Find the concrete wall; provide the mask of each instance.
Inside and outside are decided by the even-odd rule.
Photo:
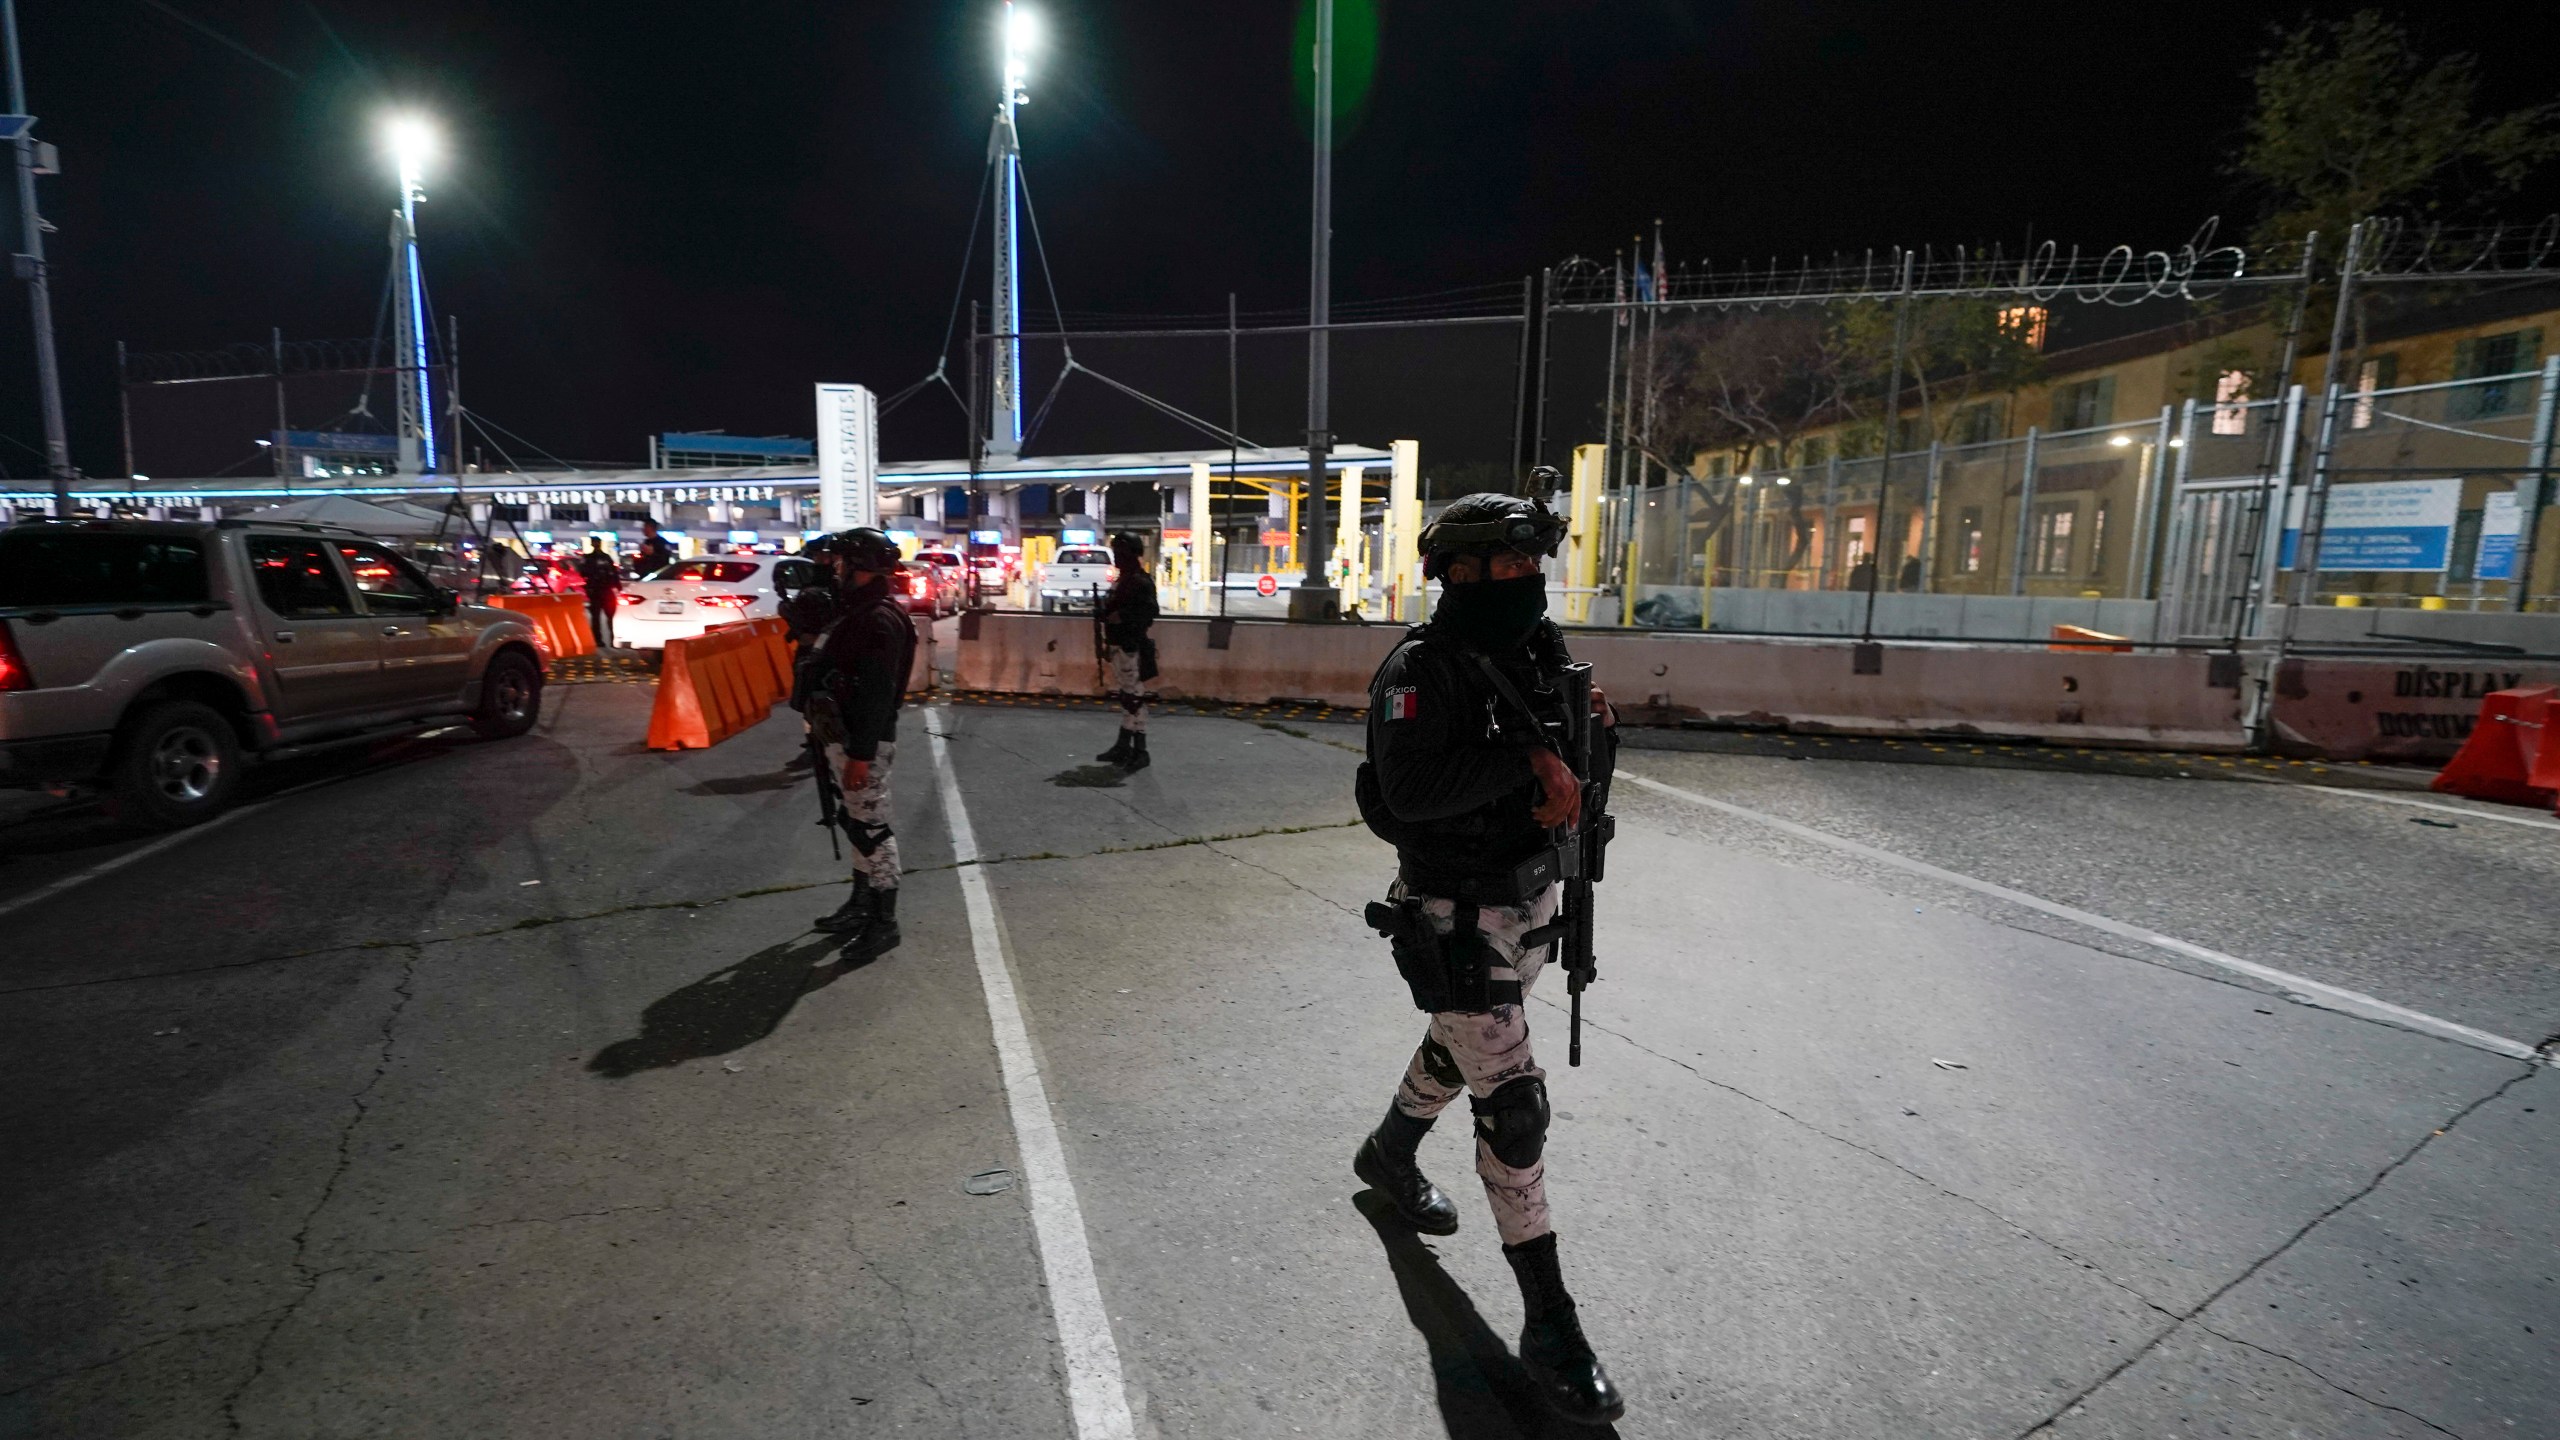
[[[2310,645],[2370,643],[2376,641],[2454,642],[2464,644],[2509,646],[2535,655],[2560,656],[2560,613],[2519,614],[2510,611],[2420,610],[2402,607],[2313,607],[2303,607],[2293,629],[2295,644]],[[2273,611],[2263,628],[2271,636],[2281,627],[2284,606]]]
[[[1895,735],[1960,734],[2040,738],[2087,744],[2235,748],[2243,742],[2237,692],[2207,685],[2208,658],[2200,654],[2142,655],[1886,645],[1878,674],[1855,674],[1853,644],[1838,641],[1758,639],[1636,631],[1585,631],[1571,635],[1573,649],[1633,719],[1663,721],[1693,718],[1819,732]],[[1211,621],[1167,618],[1155,627],[1162,673],[1155,687],[1169,697],[1256,703],[1280,697],[1364,707],[1369,677],[1404,630],[1393,626],[1299,626],[1268,622],[1234,621],[1226,649],[1210,649]],[[988,613],[960,644],[955,679],[962,688],[1026,694],[1100,694],[1088,618]]]
[[[1899,637],[2000,640],[2044,640],[2058,623],[2075,625],[2145,641],[2156,640],[2157,602],[2146,600],[1887,593],[1876,596],[1874,633]],[[2560,614],[2377,607],[2305,606],[2295,624],[2295,643],[2312,645],[2401,642],[2503,645],[2539,655],[2560,655]],[[1864,630],[1866,597],[1863,592],[1716,587],[1712,592],[1711,633],[1856,636]],[[1640,597],[1681,596],[1694,606],[1699,588],[1646,585]],[[2261,635],[2274,636],[2287,607],[2275,607],[2261,615]],[[1615,597],[1602,595],[1595,603],[1596,623],[1615,622]]]

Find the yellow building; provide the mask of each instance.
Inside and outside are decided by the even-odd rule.
[[[1801,436],[1788,456],[1700,454],[1694,475],[1738,480],[1730,539],[1710,584],[1790,588],[1865,588],[1865,562],[1881,564],[1880,588],[1983,594],[2146,596],[2158,593],[2170,560],[2233,539],[2213,533],[2177,534],[2171,498],[2181,481],[2200,490],[2262,475],[2282,436],[2282,384],[2269,383],[2283,341],[2262,310],[2197,319],[2045,352],[2037,382],[1924,416],[1908,383],[1889,485],[1880,491],[1872,427],[1824,426]],[[2454,552],[2444,573],[2324,574],[2322,591],[2389,603],[2471,587],[2474,545],[2492,494],[2514,489],[2533,432],[2539,379],[2454,386],[2538,370],[2560,330],[2560,289],[2544,288],[2446,303],[2377,306],[2344,374],[2331,477],[2336,484],[2422,476],[2463,480]],[[2325,335],[2308,339],[2289,379],[2305,391],[2291,465],[2296,487],[2308,485],[2320,421]],[[2535,552],[2533,594],[2560,591],[2560,506],[2545,506]],[[1707,536],[1725,517],[1691,514],[1689,548],[1703,561]],[[2050,315],[2026,306],[2009,313],[2039,342]],[[1648,581],[1698,584],[1648,564]]]

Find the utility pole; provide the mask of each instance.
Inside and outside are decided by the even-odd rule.
[[[45,439],[45,458],[52,485],[55,517],[69,518],[71,472],[51,314],[43,236],[47,227],[37,207],[35,182],[38,145],[30,133],[33,121],[28,112],[14,0],[0,0],[0,31],[5,31],[10,115],[27,118],[14,141],[19,206],[22,224],[22,250],[11,257],[18,277],[27,282]]]
[[[1331,619],[1337,601],[1328,576],[1326,483],[1331,436],[1329,426],[1329,334],[1334,15],[1333,0],[1316,0],[1313,100],[1314,165],[1312,219],[1307,444],[1307,493],[1296,538],[1303,574],[1288,611],[1292,621]]]

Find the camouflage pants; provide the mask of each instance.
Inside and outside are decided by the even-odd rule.
[[[1505,1004],[1483,1013],[1436,1012],[1396,1091],[1394,1103],[1405,1115],[1422,1119],[1435,1117],[1463,1091],[1481,1100],[1506,1081],[1525,1076],[1544,1077],[1531,1052],[1524,1006]],[[1506,1165],[1479,1135],[1476,1162],[1503,1244],[1514,1246],[1551,1230],[1543,1183],[1543,1158],[1520,1170]],[[1496,981],[1519,980],[1525,1001],[1530,986],[1554,951],[1549,944],[1524,953],[1517,942],[1521,935],[1554,919],[1561,900],[1561,885],[1552,885],[1526,906],[1481,906],[1477,921],[1480,934],[1496,955],[1491,975]],[[1455,904],[1448,899],[1423,897],[1423,914],[1438,934],[1453,929]],[[1390,900],[1406,897],[1400,881],[1390,891]]]
[[[1147,730],[1147,709],[1144,685],[1140,678],[1140,653],[1135,650],[1106,646],[1105,655],[1109,667],[1113,698],[1122,710],[1121,730],[1143,735]]]
[[[891,827],[889,779],[896,743],[884,741],[871,761],[867,781],[858,787],[844,790],[843,809],[855,837],[851,860],[852,875],[866,878],[873,889],[893,890],[898,888],[902,869],[897,839]],[[840,779],[846,755],[838,746],[830,744],[823,753]]]

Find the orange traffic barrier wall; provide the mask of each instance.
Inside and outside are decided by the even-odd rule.
[[[772,619],[718,626],[697,637],[669,641],[665,647],[646,742],[652,750],[707,748],[763,721],[789,692],[788,663],[783,648],[783,623]]]
[[[558,659],[595,653],[596,646],[585,616],[585,600],[583,594],[509,594],[489,597],[486,603],[492,606],[522,613],[535,628],[538,644],[548,659]]]
[[[2553,738],[2553,721],[2560,718],[2560,687],[2545,685],[2495,691],[2484,697],[2479,717],[2462,747],[2431,783],[2432,790],[2502,803],[2538,806],[2553,805],[2560,794],[2560,741]]]
[[[2055,651],[2101,651],[2117,653],[2132,653],[2134,647],[2126,637],[2072,624],[2057,624],[2052,627],[2051,638],[2054,642],[2048,648]]]

